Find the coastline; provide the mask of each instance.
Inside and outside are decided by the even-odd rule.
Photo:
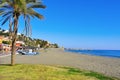
[[[104,74],[108,76],[120,78],[120,59],[116,58],[112,58],[97,56],[81,54],[77,54],[72,52],[67,52],[63,50],[65,49],[61,48],[56,49],[52,48],[49,48],[51,49],[40,50],[40,53],[41,54],[32,56],[28,55],[16,55],[16,64],[38,64],[53,65],[68,66],[81,69],[86,70],[88,70],[98,72]],[[0,57],[0,64],[10,64],[10,56],[5,56],[7,57]]]
[[[120,58],[120,50],[95,50],[81,49],[68,49],[70,48],[66,49],[65,47],[65,51],[70,52],[77,53],[78,54],[82,54],[94,56],[98,56],[112,58]]]

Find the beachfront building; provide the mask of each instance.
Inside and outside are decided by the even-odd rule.
[[[9,37],[1,36],[0,37],[0,50],[9,51],[11,50],[11,46]],[[22,41],[16,41],[16,47],[18,48],[22,46],[23,45],[24,45],[26,44]]]
[[[24,45],[26,44],[22,41],[16,41],[16,47],[22,47],[20,46]]]
[[[10,51],[11,48],[9,42],[9,37],[0,36],[0,50],[9,51]]]

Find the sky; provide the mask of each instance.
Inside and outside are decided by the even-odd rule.
[[[43,2],[47,7],[48,8],[44,9],[36,10],[40,13],[43,14],[45,18],[43,20],[33,19],[31,20],[32,30],[32,38],[37,38],[41,39],[46,40],[52,43],[57,43],[59,46],[67,48],[74,48],[93,49],[111,49],[120,50],[120,0],[42,0]],[[24,28],[22,20],[18,23],[20,23],[19,28],[19,32],[23,32],[23,26]]]

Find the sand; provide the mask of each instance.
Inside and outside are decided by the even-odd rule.
[[[53,65],[57,65],[68,66],[76,68],[80,68],[80,69],[93,71],[98,72],[104,74],[108,76],[120,78],[120,58],[111,58],[96,56],[86,55],[73,53],[71,52],[65,52],[64,49],[60,49],[60,48],[58,49],[51,49],[41,50],[39,55],[29,56],[31,55],[16,55],[16,64],[38,64]],[[7,57],[0,57],[0,64],[10,64],[10,56],[5,56]]]

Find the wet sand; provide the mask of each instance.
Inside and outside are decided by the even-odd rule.
[[[65,52],[64,49],[47,49],[45,50],[41,50],[39,55],[33,55],[35,56],[27,55],[16,55],[16,64],[40,64],[53,65],[57,65],[68,66],[76,68],[84,69],[85,70],[89,70],[97,72],[102,73],[108,76],[120,78],[120,58],[110,58],[104,57],[94,56],[79,54],[74,53],[70,52]],[[10,56],[5,56],[7,57],[0,57],[0,64],[10,64]]]

